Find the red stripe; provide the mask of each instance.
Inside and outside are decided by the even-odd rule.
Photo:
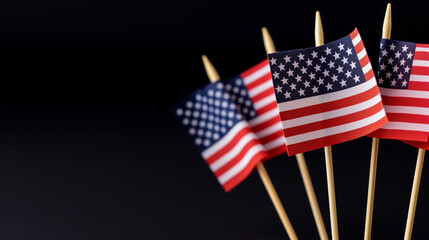
[[[427,150],[429,150],[429,142],[423,142],[407,141],[403,141],[406,143],[415,147]]]
[[[405,130],[382,129],[379,129],[369,134],[368,136],[373,137],[387,139],[405,140],[414,141],[427,141],[428,139],[429,134],[426,132],[415,131]]]
[[[250,128],[249,127],[245,127],[239,131],[233,138],[233,139],[228,142],[228,144],[207,159],[206,160],[207,164],[209,164],[209,165],[221,157],[229,152],[240,140],[242,138],[249,133],[252,132]]]
[[[359,33],[356,27],[354,30],[350,35],[351,39],[354,39]]]
[[[364,45],[362,40],[358,42],[355,46],[355,50],[357,54],[361,52],[364,48]]]
[[[365,78],[367,82],[368,81],[372,78],[374,77],[374,73],[372,69],[372,68],[365,74]]]
[[[357,121],[371,116],[383,109],[383,105],[380,101],[379,103],[369,108],[357,112],[342,116],[334,118],[321,121],[315,122],[294,127],[290,128],[285,128],[283,131],[286,138],[288,137],[306,133],[310,131],[315,131],[345,124]]]
[[[287,111],[280,112],[280,117],[282,121],[310,115],[324,112],[338,109],[356,104],[360,103],[365,100],[373,97],[379,94],[378,88],[379,87],[375,86],[369,90],[356,95],[337,100],[329,102],[319,104]]]
[[[246,85],[247,90],[249,91],[254,88],[268,81],[272,81],[271,74],[269,71],[268,73],[262,76],[256,80]]]
[[[284,137],[282,129],[279,129],[279,130],[269,135],[259,139],[262,144],[266,144],[272,141],[281,137]]]
[[[282,122],[281,121],[278,115],[272,118],[257,125],[251,127],[254,132],[258,132],[265,129],[266,128],[271,127],[271,126],[280,122]]]
[[[387,118],[388,116],[389,121],[397,122],[416,123],[429,124],[429,116],[413,114],[397,113],[387,113]]]
[[[429,82],[421,82],[415,81],[411,81],[410,80],[408,89],[413,90],[424,90],[429,91]]]
[[[251,172],[258,163],[262,160],[268,159],[267,158],[267,154],[263,152],[258,152],[258,153],[254,155],[248,165],[239,173],[228,181],[223,184],[222,186],[226,192],[228,192],[244,180]]]
[[[261,108],[256,110],[257,114],[260,115],[261,115],[276,108],[277,108],[277,102],[273,101],[275,102],[270,103],[265,106]]]
[[[249,69],[245,71],[240,74],[242,78],[244,78],[254,73],[260,69],[265,67],[270,64],[269,63],[268,58],[266,59]]]
[[[421,44],[417,43],[416,46],[416,47],[429,48],[429,44]]]
[[[405,106],[424,107],[428,107],[429,105],[429,99],[416,98],[402,97],[398,97],[382,96],[382,100],[384,105],[401,106]]]
[[[315,139],[300,143],[289,145],[287,147],[289,156],[308,151],[320,148],[327,146],[334,145],[343,142],[349,141],[358,138],[371,132],[381,127],[388,122],[386,116],[378,121],[364,127],[350,131],[321,138]]]
[[[273,158],[277,156],[287,152],[287,149],[285,144],[284,144],[280,146],[275,148],[268,151],[267,152],[270,158]],[[266,159],[264,162],[268,160],[270,159]]]
[[[424,52],[416,51],[414,57],[415,60],[425,60],[429,61],[429,52]]]
[[[362,69],[364,67],[370,62],[369,59],[368,55],[366,55],[368,54],[364,55],[364,57],[360,60],[359,61],[361,65]]]
[[[411,74],[420,75],[429,75],[429,67],[413,66],[412,65]]]
[[[272,95],[274,96],[275,92],[274,94],[274,89],[275,88],[271,87],[266,90],[252,97],[251,100],[255,103],[260,100],[268,96]],[[275,102],[275,96],[273,99],[273,102]]]

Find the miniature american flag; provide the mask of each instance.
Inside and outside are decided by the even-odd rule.
[[[387,39],[381,39],[379,65],[377,77],[383,102],[389,122],[380,129],[370,134],[370,136],[383,138],[427,142],[429,135],[429,45],[406,42]]]
[[[230,93],[232,102],[234,101],[242,115],[248,122],[250,126],[271,158],[277,156],[286,152],[286,147],[276,101],[272,82],[268,59],[266,59],[253,67],[242,73],[238,76],[225,82],[225,89]]]
[[[177,118],[196,146],[223,188],[228,192],[246,178],[257,164],[259,162],[268,158],[264,148],[260,143],[258,139],[242,116],[238,111],[235,104],[231,100],[230,96],[224,88],[223,82],[209,84],[204,88],[196,91],[181,102],[173,107],[172,111]]]
[[[377,129],[386,124],[387,120],[370,62],[358,31],[356,29],[349,35],[336,41],[318,47],[275,53],[269,55],[273,83],[284,134],[289,155],[295,154],[351,140],[365,135]]]

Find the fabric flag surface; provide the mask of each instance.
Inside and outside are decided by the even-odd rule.
[[[387,39],[381,39],[379,65],[377,76],[380,91],[389,122],[380,129],[369,135],[374,137],[424,142],[428,142],[429,132],[429,45],[406,42]]]
[[[318,47],[274,53],[269,55],[269,59],[276,97],[289,156],[295,154],[351,140],[366,135],[387,123],[387,119],[369,59],[358,31],[355,29],[351,34],[338,40]]]
[[[238,111],[231,99],[222,82],[210,83],[202,89],[197,90],[185,99],[172,108],[173,113],[196,146],[223,188],[228,192],[246,178],[254,168],[258,162],[265,160],[268,156],[258,139],[242,116]]]
[[[266,59],[253,67],[242,73],[240,75],[225,82],[225,88],[230,94],[231,100],[235,102],[236,106],[248,123],[271,158],[277,156],[286,152],[286,146],[284,138],[273,87],[268,59]]]

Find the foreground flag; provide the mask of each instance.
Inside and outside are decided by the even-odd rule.
[[[225,90],[224,85],[220,82],[209,84],[204,88],[193,93],[177,105],[173,107],[172,111],[195,144],[212,171],[215,175],[225,191],[229,191],[245,179],[250,173],[258,162],[265,160],[268,156],[258,139],[242,116],[237,110],[235,104],[231,101],[230,96]]]
[[[366,135],[387,123],[387,119],[369,59],[358,31],[356,29],[349,35],[336,41],[317,47],[269,54],[269,59],[275,92],[289,155],[295,154],[351,140]]]
[[[268,59],[266,59],[238,76],[225,82],[225,88],[230,93],[232,102],[234,101],[238,109],[248,123],[271,158],[277,156],[286,152],[286,146],[276,101],[273,86]]]
[[[406,42],[387,39],[382,39],[380,50],[380,62],[377,77],[380,91],[389,122],[380,129],[370,134],[370,136],[383,138],[427,142],[429,135],[429,45]]]

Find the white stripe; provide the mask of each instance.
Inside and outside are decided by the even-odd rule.
[[[361,93],[367,91],[375,86],[376,87],[375,76],[368,81],[353,87],[335,92],[320,95],[316,96],[299,99],[297,100],[280,103],[278,103],[278,107],[280,112],[296,109],[319,104],[338,100],[343,99],[347,97],[353,96]]]
[[[364,127],[376,122],[385,117],[385,112],[383,108],[379,112],[364,119],[349,123],[333,127],[315,131],[305,133],[289,137],[286,137],[286,141],[287,145],[290,145],[300,143],[307,141],[325,137],[354,130]]]
[[[429,105],[428,108],[422,107],[401,106],[398,106],[384,105],[385,111],[388,113],[398,113],[409,114],[422,115],[429,116]]]
[[[364,67],[362,69],[364,74],[365,74],[372,69],[370,62],[368,62],[368,64]]]
[[[381,98],[379,94],[370,99],[360,103],[350,106],[339,109],[334,110],[316,114],[314,114],[303,117],[296,118],[289,120],[282,121],[282,125],[284,129],[290,128],[307,124],[321,121],[339,117],[357,112],[367,109],[381,102]]]
[[[425,82],[429,82],[429,76],[423,75],[419,75],[411,74],[410,77],[410,81]]]
[[[264,145],[265,149],[268,151],[283,145],[286,145],[286,142],[284,137],[282,136],[272,141],[265,144]]]
[[[252,89],[248,92],[250,97],[253,97],[262,92],[270,88],[273,88],[273,84],[271,80],[269,81],[267,81],[263,83]]]
[[[398,130],[415,131],[419,131],[428,132],[429,130],[429,124],[412,123],[398,122],[394,122],[390,121],[380,129],[389,129]]]
[[[271,126],[260,131],[256,132],[255,133],[258,138],[262,138],[277,132],[283,129],[280,123],[277,124],[274,124]]]
[[[207,159],[230,143],[231,140],[235,137],[237,133],[243,129],[243,128],[248,127],[248,123],[243,120],[239,122],[231,129],[229,131],[226,135],[210,147],[205,150],[201,153],[204,159]]]
[[[255,110],[258,110],[264,107],[269,104],[273,103],[274,102],[275,104],[276,100],[274,95],[268,95],[268,96],[254,103],[254,106]]]
[[[264,151],[264,148],[259,144],[251,148],[244,156],[241,160],[240,162],[239,162],[223,174],[220,176],[218,178],[219,183],[222,184],[228,181],[235,176],[241,172],[248,164],[254,155],[258,153],[259,152]]]
[[[398,97],[402,97],[417,98],[429,99],[429,92],[427,91],[414,90],[400,89],[391,89],[387,88],[379,87],[379,90],[382,96]]]
[[[357,55],[359,60],[360,60],[366,55],[367,55],[366,49],[364,47]]]
[[[231,150],[226,153],[221,157],[209,165],[210,169],[214,172],[218,170],[218,169],[222,167],[234,158],[242,151],[243,147],[251,141],[257,138],[254,133],[250,132],[249,133],[242,137],[239,141]]]
[[[417,52],[429,52],[429,47],[416,47],[415,50]]]
[[[279,116],[279,112],[277,108],[274,109],[269,111],[261,115],[254,118],[249,121],[248,122],[251,127],[258,125],[273,118],[277,116],[279,117]],[[280,118],[279,118],[279,122],[280,122]]]
[[[247,85],[251,83],[265,75],[269,73],[271,73],[269,65],[267,65],[262,68],[256,71],[250,75],[242,79],[244,80],[245,85]]]
[[[360,34],[356,34],[358,35],[353,39],[352,40],[353,45],[356,46],[361,40]]]
[[[429,67],[429,61],[423,60],[416,60],[414,59],[412,64],[413,68],[415,66],[425,67]]]

